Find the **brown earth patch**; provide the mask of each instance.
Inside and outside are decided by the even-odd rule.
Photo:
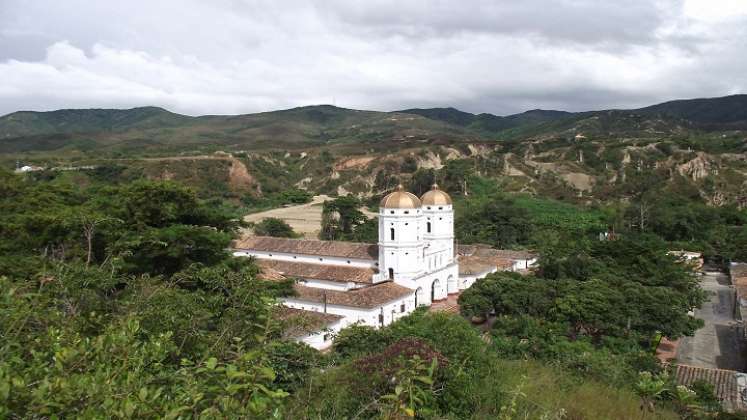
[[[361,168],[366,166],[376,158],[371,156],[367,156],[365,157],[356,157],[343,160],[339,162],[335,165],[335,170],[343,170],[357,168]]]

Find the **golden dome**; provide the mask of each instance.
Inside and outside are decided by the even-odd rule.
[[[437,184],[433,184],[432,188],[421,197],[422,204],[427,206],[450,205],[452,204],[452,200],[448,194],[441,190],[439,188]]]
[[[397,209],[412,209],[421,207],[421,203],[417,196],[404,190],[404,187],[400,184],[395,191],[389,194],[382,199],[380,203],[380,208]]]

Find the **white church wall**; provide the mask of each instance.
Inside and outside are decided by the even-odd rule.
[[[233,253],[234,256],[253,257],[260,259],[265,259],[285,261],[307,263],[347,266],[366,268],[378,268],[378,261],[372,260],[337,257],[282,253],[253,250],[238,250]]]
[[[370,309],[328,304],[326,311],[331,314],[343,316],[343,318],[340,322],[340,328],[344,328],[353,324],[358,323],[378,328],[380,326],[379,315],[383,314],[384,325],[388,325],[392,322],[412,312],[415,307],[415,300],[414,293],[399,299],[394,300],[375,308]],[[320,303],[310,302],[290,297],[283,300],[283,304],[289,307],[319,312],[324,312],[324,305]],[[404,303],[404,312],[401,310]]]
[[[450,264],[454,261],[454,222],[453,209],[451,205],[444,205],[442,206],[427,206],[423,207],[423,229],[424,233],[423,237],[426,245],[426,262],[435,270],[442,268]],[[427,226],[430,224],[430,232]]]
[[[397,209],[381,208],[379,212],[379,251],[380,275],[376,277],[377,282],[392,277],[396,280],[412,279],[421,275],[424,267],[423,261],[424,255],[423,251],[424,243],[421,230],[422,220],[422,213],[420,209]]]
[[[315,279],[305,279],[305,278],[298,281],[305,286],[329,290],[345,291],[357,288],[359,286],[354,282],[343,282],[327,281]]]
[[[527,259],[518,259],[512,260],[512,271],[520,271],[529,269],[537,263],[537,258],[531,258]]]
[[[334,336],[340,331],[342,323],[338,321],[322,330],[297,338],[296,341],[304,343],[318,350],[323,350],[328,348],[332,345]]]
[[[460,275],[459,280],[459,286],[460,290],[464,290],[472,286],[476,281],[486,277],[486,276],[490,274],[498,271],[497,268],[490,269],[480,273],[469,275]]]
[[[421,298],[418,299],[418,305],[430,305],[433,300],[441,300],[446,298],[448,294],[447,284],[450,277],[458,282],[458,265],[455,263],[441,269],[425,274],[415,279],[398,281],[397,283],[409,288],[416,290],[420,288],[422,292]]]

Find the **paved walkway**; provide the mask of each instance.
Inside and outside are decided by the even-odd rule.
[[[745,371],[744,346],[740,338],[738,325],[734,317],[735,290],[730,286],[729,277],[722,273],[708,272],[702,277],[701,286],[712,295],[695,313],[696,317],[704,320],[705,326],[698,330],[693,337],[684,337],[677,343],[676,356],[677,362],[681,364],[698,367],[725,369],[739,371]]]

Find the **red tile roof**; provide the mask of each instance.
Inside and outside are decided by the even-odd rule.
[[[273,314],[274,318],[278,320],[283,328],[283,336],[286,338],[296,338],[305,336],[322,330],[344,318],[342,316],[325,313],[286,307],[281,305],[275,308]]]
[[[413,294],[414,290],[401,286],[390,281],[388,281],[357,289],[346,291],[340,291],[309,287],[298,284],[294,285],[297,296],[290,299],[295,299],[317,303],[324,303],[326,296],[326,303],[332,305],[347,306],[361,308],[375,308],[387,303]]]
[[[479,244],[472,245],[457,245],[457,253],[462,256],[493,257],[515,260],[526,260],[528,259],[537,258],[537,254],[531,251],[525,250],[504,250],[491,248],[489,245]]]
[[[374,260],[378,258],[378,246],[373,244],[360,243],[336,241],[326,241],[314,240],[281,238],[258,236],[249,236],[233,242],[233,248],[237,249],[294,254],[302,254],[307,255]]]
[[[268,273],[277,273],[285,277],[321,280],[339,282],[372,283],[372,277],[376,272],[375,270],[368,268],[308,263],[274,260],[258,259],[257,264],[263,271],[267,270]]]
[[[512,261],[509,259],[494,257],[481,257],[472,255],[474,256],[460,256],[458,260],[459,268],[459,275],[472,275],[481,274],[495,269],[502,270],[510,270],[513,265]]]
[[[703,380],[713,385],[715,394],[718,399],[723,402],[726,408],[738,409],[744,407],[739,392],[736,376],[737,372],[729,370],[707,368],[683,365],[672,366],[674,376],[678,385],[691,386],[696,380]]]

